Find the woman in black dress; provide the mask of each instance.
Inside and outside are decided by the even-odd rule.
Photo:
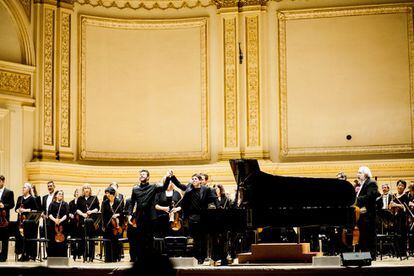
[[[49,240],[48,249],[48,256],[55,257],[67,257],[67,245],[68,223],[67,225],[68,220],[69,208],[68,203],[64,201],[64,194],[63,190],[59,190],[55,192],[53,202],[49,205],[48,214],[48,236]]]

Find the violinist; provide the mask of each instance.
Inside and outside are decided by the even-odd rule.
[[[83,235],[83,231],[82,226],[80,222],[80,215],[76,212],[77,210],[77,204],[80,193],[80,191],[77,187],[74,192],[74,199],[69,202],[69,223],[68,230],[71,238],[74,239],[81,239]],[[74,260],[76,260],[76,258],[80,259],[83,254],[83,247],[80,246],[80,242],[78,240],[77,242],[73,242],[71,245],[71,254]]]
[[[90,184],[84,184],[82,188],[82,195],[78,198],[77,205],[77,209],[76,214],[78,214],[80,218],[80,222],[84,229],[83,232],[83,242],[87,238],[92,238],[96,236],[95,223],[92,217],[94,213],[95,214],[99,212],[99,201],[97,197],[92,195],[92,190]],[[93,261],[95,254],[95,249],[94,242],[90,242],[87,248],[85,246],[84,261]],[[81,241],[80,246],[82,247],[84,243]]]
[[[414,252],[414,183],[413,183],[408,186],[408,200],[409,198],[408,206],[409,210],[408,211],[408,224],[407,226],[409,234],[410,232],[409,239],[409,250],[410,252]]]
[[[104,242],[105,254],[105,262],[113,262],[120,261],[119,238],[123,231],[121,223],[123,223],[123,210],[124,206],[123,201],[116,197],[116,192],[114,188],[110,187],[105,189],[105,194],[107,198],[105,201],[103,201],[101,210],[103,218],[103,236],[106,241]]]
[[[376,200],[379,195],[377,183],[372,177],[370,169],[364,165],[358,169],[357,175],[357,180],[360,185],[360,188],[357,194],[356,206],[360,208],[360,217],[358,221],[358,226],[360,234],[359,243],[359,249],[362,251],[369,251],[373,260],[377,259],[376,258]]]
[[[398,242],[398,256],[406,257],[407,237],[407,212],[406,207],[407,209],[409,198],[408,200],[408,195],[404,192],[406,188],[406,181],[401,179],[397,181],[397,193],[393,195],[393,198],[389,205],[391,210],[394,215],[394,222],[395,234],[399,235]]]
[[[180,202],[182,197],[180,193],[174,189],[175,186],[171,180],[168,185],[167,190],[161,192],[156,195],[154,203],[155,203],[155,208],[157,211],[157,219],[156,236],[163,238],[166,236],[176,236],[182,233],[182,229],[172,230],[171,224],[173,223],[175,219],[181,220],[180,211],[181,211]]]
[[[113,182],[110,183],[112,184],[109,184],[108,188],[111,187],[116,191],[115,197],[121,201],[124,202],[124,195],[118,192],[119,186],[117,182],[113,181]],[[102,202],[106,200],[107,199],[106,192],[103,198]]]
[[[39,209],[36,203],[35,199],[32,195],[32,185],[29,183],[24,183],[22,191],[22,195],[17,198],[15,210],[18,214],[18,231],[15,235],[16,239],[16,246],[15,250],[16,254],[21,254],[20,258],[17,260],[22,261],[35,260],[37,255],[37,245],[36,241],[29,241],[26,239],[35,239],[38,233],[37,232],[38,226],[36,222],[27,216],[29,212]]]
[[[68,203],[64,201],[64,194],[63,190],[57,190],[54,194],[54,199],[50,204],[48,210],[48,237],[49,241],[48,252],[48,256],[55,257],[67,257],[67,225],[69,209]]]
[[[2,246],[0,249],[0,262],[4,262],[7,260],[8,248],[8,241],[10,234],[10,209],[14,208],[15,204],[14,199],[14,193],[10,190],[5,187],[5,177],[2,175],[0,175],[0,239]]]

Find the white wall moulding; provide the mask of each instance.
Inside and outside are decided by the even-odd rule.
[[[182,161],[210,160],[209,135],[207,55],[208,21],[206,17],[185,19],[151,20],[139,20],[117,19],[80,15],[78,23],[79,32],[79,117],[78,149],[80,160],[159,161],[167,160]]]
[[[280,141],[281,157],[310,157],[332,155],[358,155],[408,153],[414,153],[414,52],[413,11],[412,6],[400,4],[396,5],[386,5],[278,11],[279,43]],[[348,134],[352,139],[345,139]]]

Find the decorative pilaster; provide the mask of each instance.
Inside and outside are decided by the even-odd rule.
[[[34,9],[34,18],[36,35],[35,39],[37,63],[37,94],[36,100],[38,108],[37,125],[38,134],[37,132],[36,146],[34,150],[34,158],[43,159],[55,160],[57,155],[56,150],[56,86],[55,73],[56,69],[55,64],[55,54],[56,41],[55,43],[57,1],[49,1],[35,0]]]
[[[261,14],[260,9],[257,11],[248,12],[244,17],[246,58],[245,73],[246,117],[246,146],[244,152],[244,156],[248,158],[256,158],[260,159],[265,158],[267,154],[264,153],[263,149],[261,133],[261,116],[260,95],[261,91],[260,72],[260,22]]]
[[[238,14],[233,12],[233,13],[222,14],[223,38],[223,56],[224,80],[223,78],[224,86],[224,141],[223,150],[220,154],[220,159],[238,158],[241,156],[239,136],[239,117],[238,113],[239,109],[238,100],[238,53]]]
[[[71,92],[70,81],[71,67],[70,69],[71,57],[71,29],[72,11],[69,5],[69,8],[59,7],[57,11],[58,13],[57,22],[58,26],[57,31],[57,77],[56,75],[57,83],[57,96],[58,100],[57,104],[58,108],[58,141],[57,150],[59,154],[59,159],[73,159],[73,152],[71,148],[70,129],[70,118],[71,114],[70,109]]]

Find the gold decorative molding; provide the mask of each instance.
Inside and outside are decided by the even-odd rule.
[[[247,107],[247,147],[257,147],[261,146],[260,129],[260,87],[259,64],[259,18],[258,14],[253,16],[248,16],[245,18],[246,34],[246,89],[247,95],[246,99]]]
[[[144,161],[161,161],[166,159],[174,161],[192,161],[209,160],[210,156],[208,110],[208,90],[207,67],[207,44],[207,27],[208,19],[204,17],[198,18],[163,20],[152,20],[118,19],[81,15],[79,18],[79,33],[78,42],[80,43],[79,50],[79,69],[80,79],[78,103],[79,111],[79,119],[78,123],[79,129],[78,136],[79,148],[78,146],[79,158],[85,160]],[[200,53],[201,107],[201,116],[200,120],[201,128],[201,140],[200,151],[174,152],[113,152],[91,151],[86,148],[86,66],[86,26],[103,27],[117,29],[144,30],[171,30],[183,28],[199,28],[200,34]]]
[[[71,14],[61,12],[61,30],[60,34],[61,38],[60,65],[60,70],[61,74],[60,79],[60,146],[65,147],[70,147],[70,72],[71,72],[70,68],[71,34]]]
[[[173,9],[177,10],[185,8],[192,9],[202,7],[200,8],[204,8],[215,5],[212,1],[208,0],[174,0],[168,1],[164,0],[142,1],[131,1],[101,0],[76,0],[76,3],[80,5],[89,5],[93,7],[115,8],[120,10],[127,9],[137,10],[141,9],[150,10],[157,9],[162,10]]]
[[[413,19],[413,7],[401,4],[382,5],[332,8],[279,11],[277,14],[279,27],[278,32],[279,42],[278,46],[279,50],[279,81],[280,105],[279,109],[280,127],[280,156],[285,157],[312,156],[343,155],[379,154],[410,153],[414,152],[414,62],[414,42]],[[402,13],[407,15],[408,44],[409,52],[410,74],[411,115],[411,144],[383,145],[359,146],[346,147],[342,146],[302,148],[291,148],[288,143],[287,92],[287,65],[286,32],[286,22],[290,20],[330,18],[337,17],[356,16],[390,14],[395,14]]]
[[[225,134],[225,141],[224,146],[227,148],[236,148],[238,145],[238,99],[237,90],[238,92],[237,81],[238,76],[237,69],[238,64],[237,61],[237,38],[236,17],[227,18],[226,16],[223,20],[224,50],[224,96],[225,118],[224,122]]]
[[[44,145],[54,145],[54,77],[54,33],[55,11],[51,9],[44,9],[44,39],[43,37],[44,45],[44,56],[43,54],[44,65],[43,80],[44,78],[43,105],[44,111],[43,116],[44,134]]]
[[[8,71],[4,71],[0,69],[0,89],[1,93],[5,93],[3,92],[14,94],[26,96],[30,96],[31,94],[31,75],[29,74],[24,74],[13,72]]]
[[[31,19],[31,0],[19,0],[19,1],[21,4],[24,10],[26,15],[27,15],[29,22]]]
[[[35,67],[10,62],[0,61],[0,94],[2,94],[2,98],[7,98],[19,101],[20,98],[24,102],[31,101],[33,94],[33,88],[34,75]]]

